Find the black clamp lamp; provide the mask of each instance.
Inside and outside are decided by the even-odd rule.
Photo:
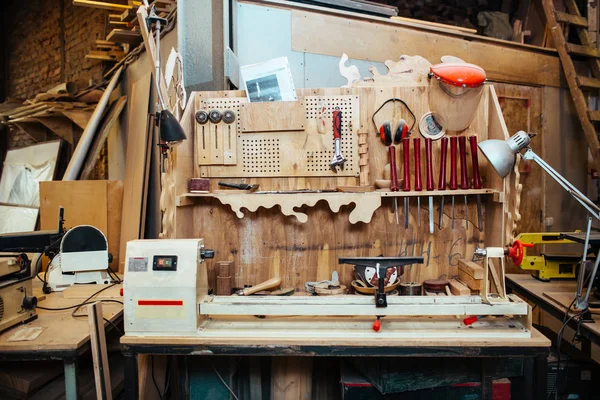
[[[155,28],[155,82],[159,100],[159,109],[156,113],[156,123],[159,128],[160,138],[169,148],[177,145],[187,138],[180,124],[175,117],[167,108],[161,92],[160,83],[161,70],[160,65],[160,39],[161,25],[167,25],[167,20],[158,16],[155,11],[155,7],[153,6],[146,21],[148,30],[154,22]]]

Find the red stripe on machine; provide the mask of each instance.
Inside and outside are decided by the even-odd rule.
[[[181,300],[138,300],[138,305],[141,306],[183,306],[183,301]]]

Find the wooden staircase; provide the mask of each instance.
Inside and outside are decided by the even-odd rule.
[[[565,0],[568,13],[555,10],[553,0],[542,0],[543,7],[553,40],[559,54],[560,59],[577,112],[580,121],[593,158],[595,170],[600,172],[600,143],[594,122],[600,121],[600,111],[588,110],[588,101],[583,91],[600,89],[600,51],[592,45],[588,33],[588,22],[586,18],[582,17],[575,1],[571,0]],[[589,61],[590,69],[593,77],[582,76],[577,74],[571,55],[585,56]],[[576,30],[579,40],[581,44],[568,43],[560,24],[565,24],[567,33],[569,27]]]

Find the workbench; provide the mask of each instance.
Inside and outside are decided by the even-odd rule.
[[[87,317],[77,318],[72,317],[72,309],[56,311],[37,309],[38,318],[24,325],[17,325],[5,331],[0,334],[0,362],[7,362],[50,360],[62,360],[64,364],[65,390],[66,399],[78,399],[78,361],[79,357],[90,351],[90,344],[89,325]],[[34,293],[38,298],[46,297],[37,304],[41,307],[50,308],[60,308],[76,305],[83,302],[86,298],[64,298],[62,292],[55,292],[48,294],[42,294],[40,281],[34,279]],[[123,309],[121,304],[106,301],[103,305],[103,317],[113,323],[104,322],[107,332],[114,330],[113,324],[117,325],[122,321]],[[8,341],[10,337],[21,329],[42,327],[42,332],[35,340],[23,341]],[[86,315],[87,307],[83,305],[77,313]]]
[[[577,282],[576,280],[554,280],[550,282],[543,282],[536,279],[528,274],[506,274],[506,287],[525,300],[534,304],[554,317],[562,321],[568,306],[575,297]],[[600,315],[593,314],[594,323],[582,322],[580,330],[581,335],[590,342],[600,345]],[[571,320],[568,326],[576,330],[577,321]]]
[[[483,399],[491,399],[492,377],[486,374],[486,369],[499,358],[524,359],[522,395],[524,399],[545,399],[546,391],[547,358],[551,342],[534,328],[531,338],[518,340],[496,339],[491,340],[450,338],[444,339],[421,338],[409,339],[389,339],[364,343],[357,341],[328,339],[322,340],[293,338],[281,339],[266,338],[230,339],[211,339],[191,337],[145,337],[123,336],[121,342],[125,359],[125,398],[130,399],[138,398],[137,355],[144,354],[191,356],[294,356],[317,357],[364,357],[425,358],[440,357],[456,359],[457,364],[466,358],[475,358],[481,361],[481,386]],[[185,370],[180,369],[180,390],[186,390],[187,375]],[[183,398],[188,398],[190,394],[185,392]],[[185,365],[185,361],[179,361],[178,365]],[[177,358],[185,360],[186,356]]]

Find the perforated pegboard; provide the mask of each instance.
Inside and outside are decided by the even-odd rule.
[[[236,113],[237,138],[236,145],[237,161],[236,165],[209,164],[203,163],[198,159],[198,164],[207,167],[201,169],[201,177],[267,177],[318,176],[326,177],[343,176],[358,176],[360,171],[359,162],[357,131],[360,125],[359,104],[358,96],[343,95],[339,96],[308,96],[300,100],[304,106],[306,121],[304,130],[290,131],[273,131],[242,133],[241,126],[240,105],[247,102],[246,98],[222,98],[200,99],[197,103],[197,109],[211,110],[215,108],[221,110],[230,109]],[[341,151],[346,160],[343,170],[338,168],[336,173],[329,167],[335,151],[332,127],[332,113],[337,107],[342,113],[342,132]],[[317,124],[322,123],[320,112],[322,108],[324,121],[322,133],[317,132]],[[200,145],[198,138],[199,124],[196,124],[196,146]],[[285,113],[280,117],[285,119]],[[200,157],[197,151],[196,158]]]

